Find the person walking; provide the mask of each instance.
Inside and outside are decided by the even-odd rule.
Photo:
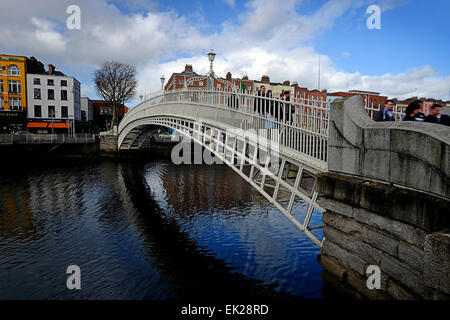
[[[405,115],[402,121],[419,121],[417,118],[419,114],[421,108],[418,102],[414,101],[409,104],[405,111]]]
[[[425,121],[425,115],[423,111],[424,111],[424,104],[422,100],[415,100],[415,101],[419,106],[420,108],[418,114],[416,116],[416,121]]]
[[[427,122],[439,124],[441,123],[441,106],[438,104],[433,104],[430,109],[430,113],[429,115],[425,117],[425,122]]]
[[[290,91],[286,90],[284,93],[284,100],[286,101],[284,106],[285,112],[285,122],[288,123],[292,125],[294,121],[294,115],[295,111],[294,108],[290,102]]]
[[[388,121],[395,121],[395,119],[393,111],[393,107],[395,106],[395,102],[392,100],[386,100],[385,105],[384,103],[384,108],[380,109],[377,114],[376,117],[375,121],[379,122]]]
[[[264,115],[264,99],[258,97],[266,97],[265,87],[263,84],[258,91],[257,94],[258,98],[255,98],[254,107],[254,111],[259,114]]]

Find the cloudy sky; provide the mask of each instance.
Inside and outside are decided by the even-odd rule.
[[[327,0],[211,0],[207,1],[155,0],[21,0],[9,1],[1,0],[0,26],[3,31],[0,40],[0,53],[34,56],[46,64],[54,63],[57,69],[74,76],[82,83],[82,94],[95,99],[96,93],[92,81],[92,73],[106,60],[115,60],[132,64],[137,68],[139,84],[138,94],[159,90],[161,74],[168,78],[174,72],[182,72],[186,63],[192,64],[196,73],[207,73],[209,63],[205,54],[212,48],[216,51],[215,72],[223,77],[229,70],[235,77],[247,76],[259,80],[262,74],[269,74],[272,81],[298,81],[299,85],[314,89],[318,86],[318,60],[321,56],[321,89],[332,91],[354,89],[376,91],[390,97],[407,98],[412,96],[440,98],[450,100],[450,18],[450,1],[446,0]],[[81,29],[71,30],[66,28],[67,7],[74,4],[81,8]],[[366,22],[370,15],[366,12],[369,4],[381,7],[381,29],[368,30]]]

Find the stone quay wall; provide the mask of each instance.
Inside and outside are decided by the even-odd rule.
[[[360,96],[347,99],[339,99],[331,106],[330,121],[329,172],[317,176],[316,189],[321,195],[317,203],[325,209],[323,217],[325,238],[319,260],[322,266],[342,282],[356,290],[360,297],[372,299],[450,299],[450,128],[427,123],[375,123],[366,115]],[[372,264],[381,269],[381,289],[369,289],[367,285],[367,269]]]
[[[106,135],[100,135],[100,151],[109,153],[113,153],[117,152],[118,148],[118,139],[117,135],[108,135],[104,134]]]

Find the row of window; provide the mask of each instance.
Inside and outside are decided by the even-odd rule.
[[[38,117],[42,117],[42,109],[41,105],[35,105],[34,108],[34,116],[38,118]],[[50,118],[54,118],[56,117],[56,113],[55,106],[48,106],[48,117]],[[68,107],[66,106],[61,106],[61,118],[68,118]]]
[[[20,69],[17,65],[11,64],[13,65],[9,65],[7,69],[7,75],[10,76],[20,76]],[[0,74],[2,73],[2,69],[0,67]]]
[[[9,93],[20,94],[21,92],[21,81],[19,80],[8,80],[8,91]],[[67,100],[67,90],[61,90],[61,100]],[[34,91],[35,99],[41,99],[40,97],[40,89],[35,88]],[[53,89],[48,89],[49,95],[49,99],[53,100],[54,98],[54,93]],[[3,79],[0,79],[0,92],[4,92],[4,88]],[[67,80],[61,80],[61,86],[67,86]],[[38,96],[36,92],[39,92]],[[53,98],[50,98],[51,95]],[[36,79],[39,80],[41,79]],[[52,79],[47,79],[50,80]]]
[[[14,97],[10,97],[9,100],[9,110],[21,110],[21,98]],[[4,110],[5,108],[5,102],[3,97],[0,97],[0,110]]]
[[[48,89],[47,94],[48,101],[49,100],[54,100],[55,98],[55,94],[53,89]],[[37,88],[34,88],[34,99],[38,99],[37,100],[41,99],[41,89]],[[61,100],[66,101],[67,101],[67,90],[61,90],[60,94]]]
[[[21,92],[21,81],[19,80],[8,80],[8,91],[9,93],[20,94]],[[4,86],[2,78],[0,81],[0,92],[4,92]]]
[[[36,85],[41,85],[41,79],[39,78],[33,78],[33,84]],[[54,79],[47,79],[47,85],[50,86],[54,86],[55,84]],[[66,87],[67,85],[67,80],[61,80],[60,83],[60,85]]]

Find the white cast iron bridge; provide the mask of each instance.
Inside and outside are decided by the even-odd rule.
[[[159,125],[173,129],[209,150],[219,159],[229,166],[256,189],[286,216],[315,243],[321,247],[324,240],[315,236],[312,231],[323,227],[323,225],[310,225],[312,215],[325,211],[317,203],[318,194],[314,191],[315,175],[328,170],[327,160],[328,132],[330,103],[326,101],[312,100],[291,96],[290,101],[280,100],[276,98],[264,97],[238,90],[230,82],[220,90],[198,90],[184,89],[173,91],[161,91],[147,98],[130,110],[122,120],[118,129],[118,150],[131,149],[140,149],[150,137],[152,126]],[[293,211],[294,203],[303,203],[303,215],[299,219]],[[374,112],[374,108],[368,108],[370,112]]]

